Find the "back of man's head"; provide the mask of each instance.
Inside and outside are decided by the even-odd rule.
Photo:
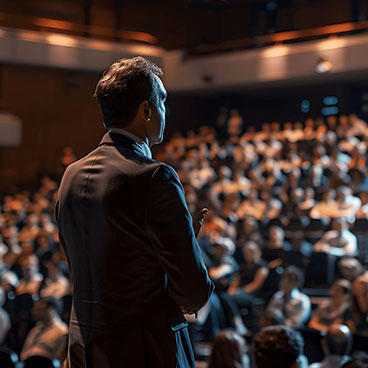
[[[296,361],[298,357],[302,352],[304,343],[301,334],[288,326],[277,325],[279,326],[273,326],[267,327],[258,332],[254,340],[254,351],[257,368],[291,368],[296,366]]]
[[[96,97],[104,119],[104,125],[107,127],[117,126],[124,127],[130,124],[134,119],[137,113],[139,104],[144,101],[150,101],[154,106],[158,105],[160,91],[156,77],[162,75],[162,71],[157,65],[142,57],[135,57],[133,58],[124,58],[119,60],[112,64],[99,81],[96,87],[94,97]]]
[[[347,354],[350,352],[352,345],[352,335],[349,328],[345,325],[339,325],[335,324],[330,326],[327,333],[325,338],[326,346],[329,354],[342,356]]]

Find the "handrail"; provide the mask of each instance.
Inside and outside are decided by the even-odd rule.
[[[98,38],[105,38],[128,42],[141,42],[153,45],[158,45],[159,42],[157,38],[149,33],[125,30],[121,30],[112,28],[94,25],[88,25],[66,21],[37,17],[31,17],[22,15],[18,15],[15,17],[5,13],[0,13],[0,26],[4,26],[12,28],[31,29],[41,31],[50,31],[83,36],[87,35]]]
[[[368,30],[368,21],[361,21],[357,22],[350,22],[330,25],[312,28],[282,32],[278,32],[273,34],[257,36],[252,38],[246,38],[199,46],[188,48],[187,53],[187,57],[195,56],[238,50],[263,45],[270,45],[276,43],[281,43],[287,41],[300,41],[306,39],[320,38],[324,36],[337,35],[357,31],[363,31]]]

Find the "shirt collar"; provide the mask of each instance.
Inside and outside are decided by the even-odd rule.
[[[133,134],[125,130],[118,128],[111,128],[109,131],[109,133],[111,133],[123,135],[133,140],[139,145],[142,150],[143,154],[147,157],[151,159],[152,158],[152,154],[150,149],[146,142],[142,141],[140,138]]]

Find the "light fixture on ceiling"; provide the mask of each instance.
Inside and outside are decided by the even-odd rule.
[[[322,74],[330,72],[333,66],[331,62],[322,58],[318,58],[317,61],[316,68],[315,66],[315,71],[320,74]]]

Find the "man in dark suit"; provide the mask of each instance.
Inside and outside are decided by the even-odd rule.
[[[74,295],[70,325],[70,336],[68,357],[71,368],[148,367],[195,367],[184,313],[194,313],[206,303],[213,290],[213,285],[208,276],[196,238],[205,214],[204,208],[193,222],[185,201],[183,188],[174,169],[167,165],[152,159],[149,147],[162,141],[165,127],[165,107],[166,91],[159,77],[162,73],[160,68],[141,57],[130,59],[121,59],[112,65],[98,83],[95,93],[104,118],[104,126],[111,128],[94,151],[68,167],[61,182],[56,212],[61,242],[67,254],[72,274]]]

